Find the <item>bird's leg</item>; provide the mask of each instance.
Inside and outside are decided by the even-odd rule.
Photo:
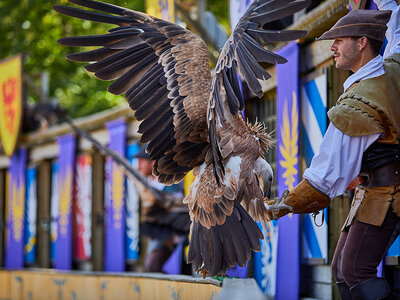
[[[205,270],[201,270],[200,272],[202,275],[203,279],[205,279],[208,273],[209,272]]]
[[[278,197],[272,200],[267,200],[265,201],[266,205],[266,209],[267,209],[270,220],[274,219],[275,220],[279,219],[282,216],[290,212],[293,212],[293,207],[289,205],[287,205],[284,201],[289,193],[289,190],[286,189],[283,193],[281,197],[279,199]]]

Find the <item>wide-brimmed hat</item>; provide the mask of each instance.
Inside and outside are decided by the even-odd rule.
[[[390,19],[392,11],[388,10],[364,10],[358,9],[350,12],[339,20],[331,29],[320,36],[317,40],[325,40],[334,39],[340,37],[360,37],[364,36],[373,40],[384,41],[385,35],[387,28],[386,24]]]

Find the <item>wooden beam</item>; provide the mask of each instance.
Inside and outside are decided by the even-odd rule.
[[[29,154],[29,162],[33,163],[38,162],[40,162],[47,159],[53,159],[58,157],[59,151],[59,145],[56,143],[45,143],[31,148]]]
[[[124,118],[130,120],[134,120],[133,111],[129,108],[128,104],[119,106],[96,114],[85,117],[73,120],[76,126],[83,129],[87,131],[91,131],[96,130],[100,128],[104,128],[104,123],[120,118]],[[58,136],[64,135],[73,132],[71,128],[68,124],[64,123],[62,124],[50,127],[48,130],[29,133],[21,136],[20,141],[27,147],[31,147],[36,145],[54,141]]]
[[[104,190],[105,174],[104,169],[105,165],[104,162],[104,158],[98,151],[94,151],[92,157],[93,164],[92,173],[92,242],[92,261],[93,271],[102,271],[104,268],[104,213]]]
[[[37,246],[37,257],[38,267],[43,268],[50,268],[50,210],[51,188],[51,162],[48,160],[41,162],[38,167],[38,192],[37,190],[38,198],[38,216],[37,231],[38,235]]]

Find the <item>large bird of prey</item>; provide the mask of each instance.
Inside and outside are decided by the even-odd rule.
[[[97,35],[61,38],[58,43],[68,46],[99,46],[94,50],[67,55],[68,60],[90,63],[85,68],[101,80],[116,80],[107,88],[112,94],[124,94],[138,121],[142,121],[139,128],[142,143],[149,143],[147,151],[155,162],[153,172],[163,184],[172,184],[181,181],[192,168],[196,177],[184,202],[187,203],[192,223],[188,262],[192,262],[195,270],[212,276],[223,273],[231,266],[244,266],[251,257],[251,250],[259,251],[262,234],[255,221],[268,221],[267,212],[264,205],[272,182],[272,169],[263,157],[271,143],[270,137],[259,122],[253,125],[245,122],[241,113],[245,106],[239,82],[238,74],[252,92],[261,98],[263,94],[260,81],[271,77],[259,63],[279,64],[287,62],[284,58],[267,50],[264,46],[267,42],[288,41],[305,36],[305,31],[278,31],[262,29],[265,24],[284,18],[308,6],[309,0],[254,0],[241,19],[223,48],[212,78],[210,70],[207,48],[203,40],[192,32],[177,25],[145,14],[109,4],[90,0],[68,0],[73,3],[91,9],[87,10],[65,6],[53,6],[56,11],[73,17],[117,25],[103,35]]]

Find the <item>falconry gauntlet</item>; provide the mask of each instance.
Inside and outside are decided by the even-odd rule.
[[[270,220],[277,220],[285,215],[289,213],[295,213],[299,214],[304,213],[312,213],[321,210],[329,205],[330,198],[326,195],[314,188],[308,181],[303,179],[292,191],[285,190],[285,191],[280,198],[276,198],[271,201],[267,201],[267,209]]]

